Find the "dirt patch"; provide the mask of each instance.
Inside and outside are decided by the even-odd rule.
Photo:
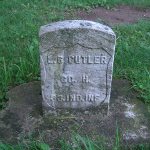
[[[109,25],[110,23],[114,24],[123,23],[135,23],[140,18],[150,19],[150,8],[147,8],[147,10],[141,10],[137,8],[134,8],[130,6],[129,6],[122,5],[118,6],[109,10],[106,9],[102,7],[95,8],[89,13],[85,11],[80,11],[76,12],[76,17],[77,15],[78,19],[97,21],[103,22],[104,24]]]

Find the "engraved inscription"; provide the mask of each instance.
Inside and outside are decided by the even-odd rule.
[[[100,96],[101,95],[96,94],[98,95],[94,95],[90,94],[82,96],[83,95],[77,94],[73,94],[71,95],[50,95],[50,101],[58,101],[73,102],[82,102],[80,101],[89,102],[95,102],[99,100]]]
[[[62,75],[60,78],[61,83],[76,83],[77,81],[78,80],[74,80],[76,79],[72,76],[68,75]],[[81,79],[80,81],[78,79],[79,83],[81,80],[82,83],[89,83],[90,81],[88,75],[83,75],[82,74]]]
[[[68,83],[66,82],[71,83],[77,82],[76,81],[73,76],[70,76],[65,75],[61,76],[60,82],[61,81],[63,83]]]
[[[74,55],[68,56],[67,61],[68,59],[68,64],[106,64],[107,62],[107,57],[103,54],[98,55],[100,56],[89,56],[91,55],[86,56]],[[61,64],[65,61],[64,60],[62,56],[58,56],[55,58],[52,57],[54,56],[48,55],[47,58],[47,63],[50,64]]]
[[[82,78],[82,82],[85,83],[89,83],[90,82],[87,75],[83,75]]]
[[[63,62],[63,60],[62,56],[56,56],[58,57],[54,60],[53,61],[53,57],[49,55],[47,57],[47,63],[50,64],[57,64],[55,63],[60,64],[64,63]]]

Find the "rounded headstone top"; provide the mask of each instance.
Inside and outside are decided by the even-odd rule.
[[[86,20],[64,20],[66,21],[62,21],[56,22],[42,26],[41,26],[40,30],[39,35],[45,34],[45,33],[54,31],[64,29],[66,28],[67,29],[84,28],[87,28],[100,31],[105,32],[109,34],[111,34],[115,35],[115,34],[111,28],[105,25],[101,24],[100,23]]]

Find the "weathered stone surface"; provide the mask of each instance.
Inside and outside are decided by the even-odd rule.
[[[58,142],[58,139],[62,139],[65,138],[68,142],[72,143],[71,136],[72,132],[69,130],[72,130],[84,137],[83,133],[81,129],[83,129],[89,137],[89,138],[95,142],[99,141],[103,142],[103,135],[105,138],[105,142],[106,146],[112,147],[115,145],[116,131],[116,121],[118,126],[118,131],[119,143],[123,148],[123,150],[125,146],[135,146],[141,144],[145,145],[149,144],[150,138],[150,114],[147,110],[145,104],[136,97],[138,95],[133,91],[129,90],[131,86],[130,82],[126,80],[113,80],[112,85],[112,90],[111,94],[110,107],[108,115],[102,115],[98,112],[94,115],[88,114],[89,112],[85,115],[78,115],[74,116],[68,115],[67,117],[63,116],[54,117],[42,116],[42,105],[41,86],[40,82],[33,82],[20,85],[9,91],[7,94],[9,97],[9,102],[8,107],[0,112],[0,139],[2,142],[19,141],[23,141],[24,138],[27,142],[32,137],[37,141],[42,140],[48,144],[54,144],[54,142]],[[79,127],[75,125],[76,124],[72,121],[76,121],[79,125]],[[54,149],[58,148],[58,144],[56,144]]]
[[[112,78],[113,66],[115,47],[115,35],[111,28],[101,24],[94,22],[90,21],[77,20],[67,21],[58,22],[43,26],[40,28],[39,39],[40,60],[41,72],[41,81],[43,101],[43,114],[55,114],[60,115],[59,110],[64,109],[61,113],[67,113],[69,110],[78,109],[78,111],[83,111],[87,114],[87,110],[94,108],[94,109],[98,109],[100,113],[106,114],[108,110],[108,106],[110,97],[111,85]]]

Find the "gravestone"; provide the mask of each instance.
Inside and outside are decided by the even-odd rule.
[[[42,26],[39,33],[39,46],[40,56],[41,78],[41,87],[43,100],[42,104],[43,110],[44,115],[52,114],[56,115],[67,114],[78,114],[85,113],[83,114],[98,113],[107,114],[109,107],[109,102],[111,89],[111,85],[113,69],[113,65],[115,49],[115,43],[116,39],[115,35],[113,31],[110,27],[95,22],[83,20],[69,20],[65,21],[57,22]]]

